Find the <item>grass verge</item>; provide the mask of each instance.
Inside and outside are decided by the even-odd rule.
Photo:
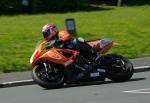
[[[33,15],[26,15],[4,16],[0,16],[0,71],[3,72],[22,71],[32,69],[29,63],[29,59],[34,49],[34,46],[37,41],[42,38],[41,29],[43,25],[49,22],[53,22],[57,25],[60,30],[64,28],[64,18],[74,18],[76,21],[78,35],[86,39],[87,40],[99,38],[111,38],[119,42],[121,44],[118,46],[113,48],[109,53],[117,53],[129,58],[133,58],[146,56],[150,56],[150,40],[149,42],[150,34],[150,19],[149,21],[150,13],[150,6],[146,5],[144,6],[123,7],[117,8],[119,7],[109,7],[105,6],[106,9],[99,10],[75,12],[61,13],[62,14],[56,13],[52,13]]]

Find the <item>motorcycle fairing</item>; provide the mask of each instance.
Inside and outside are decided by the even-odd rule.
[[[96,49],[103,54],[105,54],[113,45],[114,41],[112,41],[112,40],[108,38],[103,38],[105,39],[101,39],[89,41],[88,42],[89,45]]]
[[[53,48],[46,50],[42,50],[42,48],[45,43],[41,43],[36,49],[32,56],[30,60],[31,64],[36,64],[34,63],[41,62],[39,61],[43,59],[46,60],[53,62],[57,64],[61,64],[65,66],[66,67],[74,62],[74,61],[73,59],[77,57],[79,54],[79,52],[73,50],[67,49],[61,49]],[[69,53],[72,55],[68,57],[67,57],[60,53],[64,53],[62,52]]]

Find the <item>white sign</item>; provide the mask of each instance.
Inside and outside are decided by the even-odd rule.
[[[68,30],[74,30],[74,25],[73,21],[67,21],[67,24]]]

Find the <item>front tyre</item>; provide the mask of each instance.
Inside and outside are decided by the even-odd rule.
[[[62,87],[64,82],[64,75],[62,71],[58,66],[52,65],[49,63],[42,63],[37,65],[33,68],[32,73],[32,77],[35,82],[42,87],[47,89],[56,88]]]
[[[114,54],[110,54],[105,56],[105,60],[103,61],[105,61],[105,65],[107,65],[106,71],[108,78],[116,82],[121,82],[128,81],[132,76],[134,72],[133,66],[131,62],[127,59],[122,56]]]

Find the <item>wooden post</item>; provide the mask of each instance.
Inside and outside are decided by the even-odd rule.
[[[122,0],[118,0],[117,2],[117,6],[120,7],[122,3]]]
[[[76,0],[76,10],[79,10],[80,8],[80,0]]]

